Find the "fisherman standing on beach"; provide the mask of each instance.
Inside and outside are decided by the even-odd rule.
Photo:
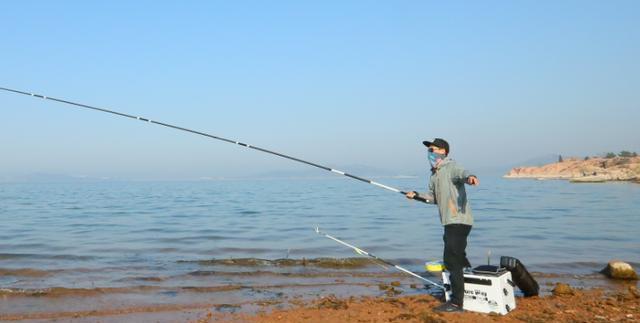
[[[431,175],[427,193],[410,192],[406,193],[406,198],[418,200],[428,203],[437,204],[441,222],[444,227],[444,253],[443,258],[446,269],[450,274],[451,288],[452,292],[450,301],[438,306],[433,310],[441,312],[463,312],[464,284],[463,268],[471,266],[466,256],[467,239],[473,224],[473,218],[466,195],[464,184],[475,185],[479,184],[478,178],[467,171],[449,157],[450,150],[449,145],[444,139],[437,138],[432,141],[423,141],[424,146],[428,147],[428,158],[431,165]]]

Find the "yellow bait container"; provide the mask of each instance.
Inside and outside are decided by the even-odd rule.
[[[429,262],[426,262],[425,265],[425,269],[430,272],[441,272],[445,270],[445,268],[444,264],[440,261],[433,261]]]

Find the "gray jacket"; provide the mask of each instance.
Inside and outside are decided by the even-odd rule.
[[[450,158],[446,157],[431,176],[429,184],[429,191],[426,193],[419,193],[418,199],[424,200],[428,203],[437,204],[439,212],[442,225],[455,224],[460,224],[473,225],[473,216],[468,202],[464,185],[471,174]]]

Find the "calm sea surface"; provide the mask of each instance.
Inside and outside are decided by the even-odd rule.
[[[174,182],[0,183],[0,287],[5,289],[62,287],[73,288],[97,286],[116,287],[167,282],[167,277],[181,277],[207,268],[203,260],[235,258],[290,259],[329,257],[345,258],[358,256],[348,249],[313,232],[316,225],[324,231],[384,258],[398,262],[418,271],[426,260],[440,259],[442,251],[442,229],[435,207],[407,200],[400,195],[348,179],[329,176],[325,179]],[[640,185],[628,183],[574,184],[562,181],[507,180],[497,177],[484,177],[480,187],[467,187],[476,221],[469,240],[468,255],[474,265],[485,263],[490,250],[492,263],[497,263],[501,255],[516,256],[534,271],[574,273],[590,273],[603,267],[609,259],[619,258],[636,264],[640,263]],[[426,185],[426,178],[379,178],[380,182],[408,190],[419,190]]]

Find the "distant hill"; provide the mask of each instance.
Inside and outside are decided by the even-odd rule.
[[[542,166],[524,167],[515,167],[504,176],[506,178],[524,178],[547,179],[565,179],[575,182],[594,182],[617,181],[631,181],[640,182],[640,157],[613,157],[609,158],[599,157],[594,157],[589,159],[567,158],[560,162],[550,163]]]

